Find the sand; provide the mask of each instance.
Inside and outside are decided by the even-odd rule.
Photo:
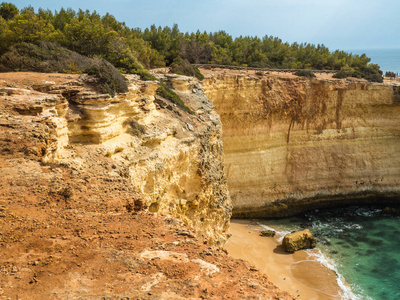
[[[329,269],[320,263],[312,256],[303,250],[290,254],[285,252],[276,238],[268,237],[262,237],[258,234],[263,229],[254,222],[247,220],[231,220],[231,231],[232,235],[225,247],[231,256],[249,261],[268,276],[270,281],[281,289],[290,293],[299,299],[311,300],[322,299],[342,299],[341,290],[337,283],[337,276],[335,272]],[[317,253],[317,250],[314,249],[309,251]]]

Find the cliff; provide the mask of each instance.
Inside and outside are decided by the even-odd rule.
[[[170,101],[156,95],[157,83],[140,81],[136,76],[128,76],[129,92],[112,98],[97,92],[96,78],[66,74],[4,73],[0,75],[0,233],[0,298],[47,299],[196,299],[204,298],[221,299],[295,299],[274,286],[267,277],[247,262],[229,257],[221,247],[210,245],[224,243],[227,236],[231,206],[224,173],[220,120],[198,84],[190,78],[170,75],[162,76],[163,81],[176,86],[177,92],[194,113],[189,114]]]
[[[22,153],[35,155],[42,163],[68,166],[78,175],[87,174],[92,177],[106,175],[112,191],[112,185],[116,182],[123,182],[132,188],[123,193],[128,195],[124,204],[132,210],[143,207],[147,208],[152,212],[166,213],[181,219],[188,225],[207,237],[213,243],[225,243],[231,212],[231,206],[223,166],[223,151],[221,137],[221,123],[211,104],[204,95],[200,86],[190,78],[164,75],[164,81],[178,81],[185,89],[180,92],[180,96],[194,111],[193,115],[186,112],[173,103],[156,95],[157,83],[140,81],[133,75],[129,76],[129,92],[112,98],[108,95],[97,93],[90,82],[95,79],[85,76],[77,78],[53,75],[53,79],[58,81],[38,81],[19,89],[8,86],[1,87],[3,112],[0,126],[4,129],[1,133],[2,151],[11,154]],[[32,73],[25,74],[26,78],[36,76]],[[92,199],[106,205],[106,201]],[[24,73],[18,73],[21,79]],[[102,198],[101,194],[95,198]]]
[[[216,72],[209,74],[207,79],[202,83],[207,96],[214,104],[223,124],[223,137],[226,169],[229,189],[232,200],[234,217],[275,217],[291,215],[309,209],[341,205],[395,202],[400,194],[400,155],[400,121],[398,117],[400,112],[400,98],[399,87],[387,85],[348,80],[335,80],[323,78],[306,79],[290,75],[268,74],[251,75]]]

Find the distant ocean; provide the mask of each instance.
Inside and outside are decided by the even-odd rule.
[[[383,72],[391,71],[400,74],[400,49],[371,49],[367,50],[361,49],[351,50],[346,50],[351,53],[360,55],[364,53],[371,59],[371,63],[378,64]]]

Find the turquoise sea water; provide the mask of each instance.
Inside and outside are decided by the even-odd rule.
[[[390,71],[400,74],[400,49],[371,49],[367,50],[359,49],[354,50],[348,50],[348,52],[352,52],[354,54],[358,54],[360,55],[364,53],[371,58],[371,63],[378,64],[383,72]]]
[[[264,221],[260,223],[285,231],[299,230],[307,228],[319,239],[317,247],[322,251],[322,261],[331,261],[337,271],[351,287],[353,295],[347,292],[342,299],[353,299],[394,300],[400,299],[400,217],[387,216],[382,213],[382,207],[350,207],[325,210],[317,210],[298,216],[280,220]]]

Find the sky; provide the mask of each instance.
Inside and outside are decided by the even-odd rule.
[[[96,10],[101,16],[108,12],[114,15],[118,21],[125,22],[127,26],[134,28],[138,27],[143,29],[152,25],[171,26],[176,23],[183,32],[203,31],[212,32],[223,30],[235,37],[242,35],[257,36],[262,37],[266,35],[278,37],[285,42],[305,42],[315,44],[323,44],[333,50],[339,49],[348,51],[356,49],[400,48],[400,0],[394,0],[87,0],[67,0],[63,1],[51,0],[15,0],[10,2],[21,8],[32,5],[36,11],[40,7],[54,11],[63,8]]]

